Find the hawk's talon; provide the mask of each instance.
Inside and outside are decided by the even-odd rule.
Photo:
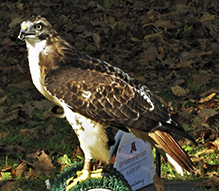
[[[77,176],[76,178],[72,177],[67,180],[66,181],[63,185],[64,188],[64,186],[66,187],[62,190],[65,191],[65,190],[67,191],[71,189],[71,188],[84,181],[91,178],[102,178],[104,174],[103,172],[102,174],[103,169],[98,169],[94,171],[84,170],[84,169],[80,171],[78,171],[76,172]]]

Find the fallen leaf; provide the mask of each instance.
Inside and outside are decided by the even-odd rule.
[[[180,111],[178,115],[183,119],[187,120],[191,120],[193,117],[193,116],[190,111],[189,113],[188,110],[183,110],[181,111]]]
[[[216,93],[213,93],[211,94],[205,98],[201,98],[199,102],[199,103],[203,103],[207,102],[211,100],[215,97]]]
[[[156,33],[144,36],[144,40],[148,41],[156,38],[160,39],[161,42],[164,42],[162,35],[162,33],[160,32],[158,32]]]
[[[195,158],[193,158],[193,162],[196,162],[197,169],[198,169],[195,173],[196,177],[198,174],[200,176],[204,175],[205,171],[204,173],[204,162],[203,158],[197,157],[195,155]]]
[[[130,40],[134,42],[141,42],[141,40],[135,37],[131,37]]]
[[[206,163],[205,162],[204,167],[205,169],[209,171],[217,171],[219,169],[219,165],[214,165]]]
[[[39,101],[27,101],[24,105],[25,107],[23,108],[28,115],[32,115],[33,110],[38,109],[36,110],[41,110],[43,111],[48,110],[54,106],[54,104],[50,101],[46,99],[43,99]],[[43,116],[42,117],[43,119]]]
[[[4,103],[7,99],[9,97],[7,95],[0,98],[0,104]]]
[[[17,189],[18,187],[19,189],[20,183],[17,181],[10,181],[8,182],[1,187],[1,190],[8,191],[13,191]]]
[[[144,60],[146,64],[147,63],[151,61],[154,61],[158,55],[157,49],[154,47],[149,47],[148,49],[143,52],[144,56]]]
[[[219,94],[219,90],[217,89],[212,88],[210,89],[209,90],[205,92],[200,95],[202,97],[207,95],[210,94],[214,93]]]
[[[46,129],[45,134],[48,135],[49,135],[54,128],[55,127],[51,124],[50,123]]]
[[[216,187],[214,186],[219,187],[219,177],[217,176],[212,176],[212,177],[204,181],[203,182],[203,186],[208,187]]]
[[[22,3],[18,3],[16,7],[21,11],[23,11],[24,7],[24,4]]]
[[[21,15],[19,16],[14,18],[10,24],[9,22],[9,28],[11,28],[15,27],[15,25],[19,24],[23,21],[24,17],[25,16]]]
[[[164,58],[165,54],[163,49],[164,48],[160,46],[158,48],[159,54],[158,57],[157,55],[158,59],[162,60]]]
[[[12,179],[12,176],[13,178],[16,174],[14,169],[10,167],[7,167],[3,169],[0,171],[1,177],[0,175],[0,180],[3,179],[4,179],[5,175],[9,176],[10,177],[6,179]]]
[[[16,176],[24,176],[24,173],[27,169],[27,165],[25,161],[24,161],[20,164],[19,165],[15,170],[16,172]]]
[[[168,190],[164,180],[159,177],[155,174],[153,178],[153,181],[157,191],[167,191]]]
[[[75,33],[81,33],[85,31],[86,31],[85,25],[78,25],[74,27],[73,30]]]
[[[3,138],[7,137],[10,133],[10,131],[6,132],[1,132],[0,135],[0,139]]]
[[[206,12],[205,12],[199,20],[200,22],[204,22],[215,19],[215,15],[211,15],[210,13]]]
[[[78,157],[76,156],[80,156],[84,157],[84,154],[82,150],[78,145],[76,149],[74,149],[73,157],[76,158]]]
[[[207,84],[208,82],[211,78],[209,73],[207,72],[203,72],[203,74],[196,74],[192,75],[193,79],[194,79],[194,83],[197,85],[201,86]]]
[[[100,47],[100,37],[97,33],[93,33],[92,35],[96,48],[99,49]]]
[[[177,28],[177,26],[173,24],[172,24],[170,20],[160,20],[160,19],[156,21],[155,24],[157,27],[169,28],[172,29]]]
[[[213,116],[217,114],[219,114],[214,110],[216,109],[210,108],[204,108],[198,111],[198,116],[203,120],[201,121],[205,122],[209,119],[208,118]]]
[[[37,172],[41,173],[47,176],[49,176],[52,171],[54,168],[53,164],[52,164],[51,160],[47,154],[42,150],[41,151],[37,151],[37,153],[35,153],[35,157],[36,161],[32,164],[34,168],[35,168]]]
[[[218,151],[219,149],[219,138],[218,138],[213,142],[212,143],[216,148],[217,146]]]
[[[197,158],[201,157],[200,156],[200,155],[205,154],[214,153],[215,151],[215,149],[210,149],[206,148],[202,150],[197,152],[197,153],[193,155]]]
[[[139,23],[143,25],[149,22],[150,21],[151,15],[145,14],[146,15],[141,15],[138,20]]]
[[[35,180],[37,178],[35,177],[39,177],[38,176],[37,172],[33,169],[31,168],[25,175],[25,177],[31,180]]]
[[[209,139],[212,134],[213,134],[211,128],[210,130],[209,128],[205,130],[203,136],[204,141],[205,140]]]
[[[16,109],[14,110],[10,111],[12,112],[4,113],[5,114],[1,115],[0,120],[0,122],[5,123],[13,120],[18,118],[19,110],[20,109]]]
[[[14,88],[15,87],[19,89],[27,89],[31,84],[32,86],[32,82],[29,80],[24,80],[26,81],[22,81],[21,83],[14,84],[10,84],[9,83],[8,88]]]
[[[193,67],[191,61],[184,61],[186,62],[181,62],[175,67],[178,68],[192,68]]]
[[[26,139],[27,138],[34,139],[34,138],[31,132],[30,133],[30,129],[20,129],[20,133],[22,137]]]
[[[207,121],[205,122],[211,126],[215,126],[219,125],[219,113],[218,113],[214,115],[207,118],[209,119],[205,120]]]
[[[114,25],[115,24],[115,20],[114,17],[110,16],[107,16],[106,19],[111,25]]]
[[[181,87],[177,85],[173,87],[171,87],[171,89],[173,94],[177,96],[182,97],[186,95],[187,95],[188,91],[189,90],[186,90]]]
[[[217,148],[213,143],[209,142],[207,142],[206,145],[207,148],[210,149],[216,149]]]

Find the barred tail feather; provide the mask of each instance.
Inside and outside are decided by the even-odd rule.
[[[162,131],[157,130],[153,132],[148,133],[150,134],[148,135],[157,143],[155,144],[159,145],[168,155],[165,157],[170,160],[168,160],[178,173],[182,174],[182,173],[177,166],[178,165],[174,165],[174,162],[171,162],[171,159],[167,157],[170,157],[176,162],[185,170],[190,173],[190,172],[194,171],[195,168],[192,162],[187,154],[181,147],[174,139],[170,134]],[[161,154],[163,154],[162,152]]]

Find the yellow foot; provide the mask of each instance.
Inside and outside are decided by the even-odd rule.
[[[78,184],[79,184],[79,183],[91,178],[101,178],[103,177],[101,173],[104,170],[102,169],[98,169],[94,171],[85,170],[83,169],[82,171],[78,171],[76,172],[77,176],[77,178],[72,177],[67,180],[64,185],[64,187],[66,188],[62,189],[67,191],[70,190],[70,189]]]

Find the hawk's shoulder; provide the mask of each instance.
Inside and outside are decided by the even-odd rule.
[[[160,121],[166,121],[170,118],[167,110],[151,92],[145,85],[143,85],[120,69],[111,65],[108,63],[85,55],[79,57],[72,55],[68,62],[64,62],[57,68],[50,71],[45,78],[45,85],[47,90],[54,96],[62,101],[75,111],[95,120],[103,120],[111,122],[115,126],[119,126],[123,127],[128,126],[134,126],[137,128],[142,128],[148,131],[153,126],[158,126]]]

